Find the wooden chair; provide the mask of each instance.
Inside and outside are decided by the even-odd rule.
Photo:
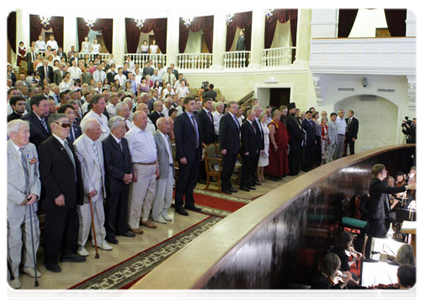
[[[218,151],[218,147],[216,144],[212,143],[207,145],[203,143],[204,155],[206,171],[207,178],[206,189],[210,188],[209,187],[210,181],[210,177],[214,177],[217,182],[217,189],[220,190],[222,165],[222,158],[219,157]]]
[[[171,143],[173,159],[175,171],[175,185],[178,177],[179,171],[179,163],[176,159],[176,146],[175,142],[173,142]]]

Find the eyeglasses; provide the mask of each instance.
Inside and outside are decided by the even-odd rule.
[[[71,126],[71,124],[69,123],[65,123],[53,122],[55,123],[62,127],[63,128],[70,128]]]

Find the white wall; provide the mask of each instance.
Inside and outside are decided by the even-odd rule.
[[[376,37],[376,28],[388,28],[384,12],[384,9],[373,9],[372,10],[366,9],[359,9],[357,14],[356,19],[352,28],[349,38],[356,37]]]

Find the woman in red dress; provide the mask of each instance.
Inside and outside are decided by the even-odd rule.
[[[277,109],[272,112],[272,121],[268,124],[269,132],[270,130],[269,137],[270,141],[269,148],[269,165],[265,168],[265,172],[270,175],[270,179],[275,180],[281,180],[285,175],[289,173],[288,152],[288,145],[290,137],[286,127],[284,123],[280,121],[280,113]]]
[[[26,52],[26,47],[25,47],[23,42],[21,41],[20,40],[17,55],[17,66],[20,66],[20,62],[24,60],[25,60]]]

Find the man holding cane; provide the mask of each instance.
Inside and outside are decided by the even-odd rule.
[[[7,198],[8,202],[7,209],[8,235],[8,253],[11,264],[11,270],[14,280],[9,280],[10,286],[16,289],[22,287],[19,278],[19,266],[21,262],[21,254],[23,243],[25,246],[24,254],[25,259],[24,272],[32,277],[41,277],[41,273],[36,268],[35,254],[38,249],[40,236],[39,221],[36,213],[38,206],[37,202],[41,191],[41,183],[39,178],[38,161],[38,157],[35,145],[29,142],[29,122],[17,119],[8,123],[7,129],[10,139],[7,144],[8,162],[8,189]],[[25,225],[25,235],[22,239],[22,225]]]

